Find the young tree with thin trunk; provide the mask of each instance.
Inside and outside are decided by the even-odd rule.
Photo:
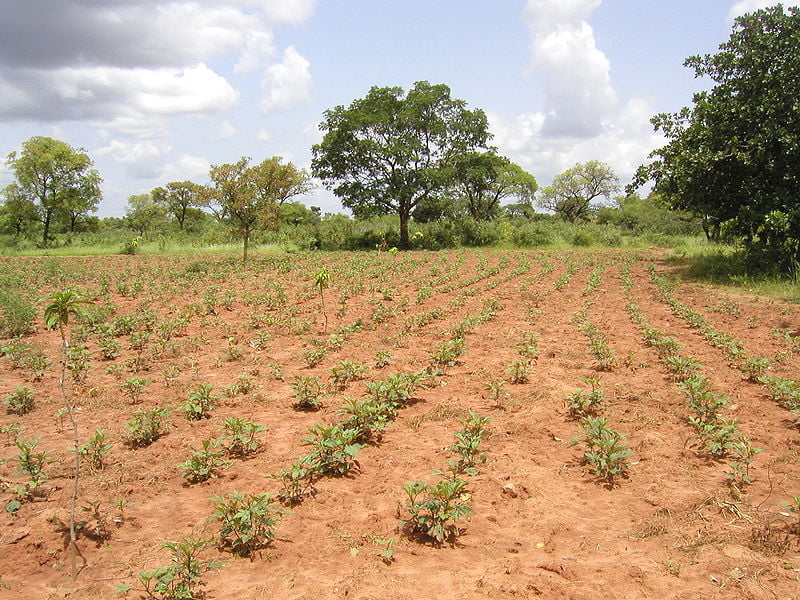
[[[272,157],[254,166],[250,166],[251,157],[243,157],[235,163],[212,166],[209,174],[213,184],[206,189],[206,194],[216,213],[223,219],[228,221],[243,238],[243,262],[247,260],[251,236],[254,231],[273,226],[277,222],[277,207],[287,199],[310,190],[309,179],[307,174],[290,163],[283,165],[281,157]]]
[[[55,292],[43,301],[49,303],[45,306],[44,317],[45,324],[48,329],[58,328],[61,337],[62,357],[59,383],[62,397],[73,431],[74,468],[73,483],[70,508],[70,563],[71,575],[74,579],[77,575],[76,558],[77,553],[75,517],[78,493],[80,466],[79,435],[78,426],[68,387],[66,383],[66,375],[69,345],[66,331],[70,318],[78,315],[80,306],[90,301],[74,291]]]

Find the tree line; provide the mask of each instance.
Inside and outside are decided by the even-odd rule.
[[[245,258],[253,231],[277,226],[284,202],[312,190],[314,178],[333,192],[358,220],[394,214],[399,226],[399,247],[410,247],[409,222],[434,222],[466,215],[477,221],[489,221],[511,211],[531,218],[535,204],[572,223],[588,219],[599,205],[609,204],[620,189],[619,180],[608,165],[596,160],[578,164],[555,177],[551,185],[540,190],[535,177],[491,147],[486,114],[451,96],[448,86],[419,81],[407,92],[398,87],[373,87],[364,97],[326,111],[320,124],[324,139],[313,146],[310,174],[275,156],[254,165],[249,157],[210,168],[208,183],[172,182],[129,200],[127,220],[132,229],[142,228],[155,215],[171,215],[181,232],[193,215],[210,213],[237,231],[243,241]],[[764,264],[796,275],[800,270],[800,80],[800,9],[777,6],[736,18],[730,38],[716,54],[690,57],[685,63],[700,77],[710,77],[716,85],[693,96],[693,107],[654,116],[651,123],[669,139],[667,145],[653,152],[626,189],[629,200],[642,185],[653,182],[652,201],[668,208],[687,211],[701,220],[709,239],[738,242]],[[0,210],[0,226],[18,236],[35,222],[42,226],[42,244],[47,244],[53,224],[72,232],[99,204],[101,179],[87,154],[51,138],[33,137],[6,161],[16,180],[2,191],[4,202]]]

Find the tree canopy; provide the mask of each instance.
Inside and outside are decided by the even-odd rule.
[[[280,157],[269,158],[256,165],[250,166],[251,157],[243,157],[235,163],[212,166],[210,170],[211,185],[207,189],[206,195],[220,217],[230,223],[243,237],[243,261],[247,260],[250,237],[254,230],[274,225],[277,220],[278,207],[288,199],[310,190],[309,176],[305,171],[298,169],[291,163],[283,164]]]
[[[584,163],[579,163],[555,177],[551,185],[543,189],[538,202],[540,206],[553,211],[557,215],[572,223],[587,218],[593,206],[599,199],[610,200],[619,189],[619,180],[608,164],[595,160]]]
[[[468,215],[477,220],[489,220],[499,216],[501,201],[513,196],[526,205],[531,202],[538,187],[535,177],[507,159],[493,152],[471,152],[457,157],[454,166],[455,191],[463,198]]]
[[[735,20],[729,40],[721,45],[717,54],[689,57],[684,64],[694,69],[696,77],[709,77],[715,84],[710,90],[695,93],[692,105],[678,112],[655,115],[651,123],[669,139],[668,144],[650,154],[654,161],[639,168],[632,189],[652,179],[655,189],[672,207],[691,211],[704,219],[707,232],[712,238],[723,227],[741,239],[750,251],[767,254],[769,262],[796,273],[800,259],[800,105],[800,9],[776,6],[741,16]]]
[[[53,218],[60,213],[67,215],[73,229],[78,218],[96,209],[101,197],[100,184],[102,180],[96,170],[92,168],[93,162],[85,152],[72,148],[69,144],[47,137],[35,136],[23,143],[21,153],[13,152],[8,155],[6,163],[15,175],[18,192],[33,202],[43,225],[43,244],[47,243]]]
[[[169,214],[178,221],[180,231],[184,231],[184,226],[188,211],[192,208],[196,208],[202,206],[205,200],[203,193],[203,186],[190,181],[179,181],[167,183],[165,187],[158,187],[152,190],[151,194],[153,199],[164,206]]]
[[[486,115],[481,109],[468,110],[464,101],[451,98],[449,86],[419,81],[405,95],[401,87],[373,87],[364,98],[353,101],[349,107],[339,106],[325,112],[320,128],[325,134],[322,142],[313,146],[312,173],[324,182],[356,216],[378,214],[397,214],[399,218],[401,247],[409,247],[408,223],[411,213],[420,202],[440,197],[452,184],[455,161],[460,155],[485,149],[490,137]]]

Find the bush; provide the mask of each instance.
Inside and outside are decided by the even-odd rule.
[[[29,334],[33,329],[33,323],[36,316],[36,309],[35,302],[29,297],[18,290],[10,289],[2,289],[0,293],[0,312],[2,316],[0,320],[0,337],[14,337]]]
[[[268,546],[274,537],[274,528],[284,511],[273,506],[271,496],[267,493],[250,495],[234,491],[224,496],[213,496],[211,500],[215,502],[213,518],[221,522],[220,535],[220,545],[224,548],[228,548],[232,553],[242,556],[250,556],[253,552]]]

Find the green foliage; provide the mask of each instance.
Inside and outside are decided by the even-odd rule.
[[[182,477],[190,483],[199,483],[218,476],[219,471],[230,465],[229,461],[224,460],[225,450],[220,449],[221,443],[215,440],[203,440],[199,449],[192,445],[190,458],[177,466],[182,470]]]
[[[21,289],[5,289],[0,289],[0,337],[13,337],[25,335],[31,333],[37,312],[35,304],[31,298]]]
[[[24,386],[17,386],[16,391],[7,396],[3,401],[7,408],[7,412],[11,414],[23,415],[33,410],[34,404],[34,395],[32,390]]]
[[[580,163],[555,177],[552,184],[542,190],[538,200],[539,205],[549,210],[566,220],[573,223],[587,218],[592,207],[592,203],[602,198],[609,199],[619,190],[619,179],[613,172],[610,166],[597,160],[593,160],[586,163]]]
[[[20,486],[10,486],[14,497],[6,505],[6,510],[12,513],[17,511],[23,502],[31,500],[38,491],[41,484],[48,479],[44,469],[47,464],[54,462],[46,451],[36,451],[42,438],[38,437],[25,441],[16,438],[14,444],[20,452],[15,459],[19,466],[19,470],[14,473],[27,476],[28,480]]]
[[[628,460],[634,453],[621,442],[626,438],[608,426],[608,419],[601,417],[585,417],[580,425],[584,433],[583,442],[588,449],[583,456],[585,462],[591,466],[591,472],[611,484],[615,478],[626,477],[629,466]],[[578,441],[574,441],[569,444],[574,445]]]
[[[324,394],[325,384],[316,377],[295,375],[291,384],[296,401],[292,406],[298,410],[319,410],[322,406],[322,397]]]
[[[602,390],[599,386],[600,381],[590,378],[584,378],[584,381],[591,386],[591,392],[585,393],[578,390],[569,395],[566,399],[569,416],[574,419],[581,419],[590,416],[596,416],[604,399],[604,395]]]
[[[134,447],[143,447],[149,445],[166,433],[167,422],[166,421],[170,411],[166,409],[154,408],[142,410],[137,410],[130,421],[126,425],[126,436],[128,444]]]
[[[432,486],[421,481],[410,482],[403,486],[408,498],[405,509],[409,517],[401,521],[401,526],[408,534],[419,534],[429,538],[438,544],[455,539],[461,533],[457,523],[472,514],[469,494],[465,492],[466,481],[456,477],[447,477]]]
[[[78,452],[88,463],[92,469],[103,469],[105,465],[105,456],[114,445],[107,442],[107,436],[103,430],[96,430],[87,443],[83,444],[78,447]]]
[[[677,208],[690,211],[704,218],[704,228],[710,238],[718,240],[726,233],[739,238],[758,262],[762,272],[779,270],[796,275],[800,258],[800,213],[797,203],[800,192],[799,163],[796,149],[800,140],[800,108],[797,104],[795,86],[800,59],[796,50],[800,42],[800,8],[779,5],[745,14],[735,19],[730,37],[715,55],[691,56],[684,64],[693,69],[697,77],[708,77],[715,84],[710,89],[694,94],[694,107],[686,107],[677,113],[656,115],[652,120],[654,127],[669,139],[668,144],[652,153],[653,162],[640,168],[632,187],[653,179],[655,190]]]
[[[201,578],[204,573],[221,568],[225,564],[215,560],[201,560],[200,556],[203,550],[210,546],[211,542],[207,540],[197,540],[193,538],[186,538],[177,542],[165,542],[162,546],[171,551],[171,558],[168,566],[158,568],[152,571],[144,571],[139,573],[139,579],[148,597],[158,600],[191,600],[200,597],[197,590],[202,584]],[[125,585],[120,585],[116,592],[121,593],[129,591],[132,587]]]
[[[337,366],[330,369],[330,375],[333,385],[337,389],[342,390],[353,381],[360,379],[367,369],[366,365],[349,361],[343,360]]]
[[[506,370],[509,374],[511,384],[523,384],[528,382],[531,371],[530,363],[528,361],[520,360],[513,361],[510,361]]]
[[[468,111],[464,101],[451,98],[448,86],[419,81],[406,95],[400,87],[385,88],[373,87],[365,98],[356,100],[348,107],[339,106],[325,112],[320,128],[325,134],[322,142],[313,146],[312,172],[319,178],[360,218],[380,214],[398,214],[400,222],[399,242],[402,248],[410,248],[408,224],[412,212],[421,201],[441,197],[452,184],[451,165],[454,157],[485,148],[489,137],[487,117],[481,110]]]
[[[357,441],[361,433],[358,429],[347,428],[340,424],[326,425],[318,423],[310,431],[311,435],[304,437],[304,444],[311,447],[310,462],[315,470],[322,474],[337,476],[342,476],[359,467],[355,458],[358,453],[365,445]]]
[[[491,419],[487,417],[482,417],[469,410],[467,417],[459,421],[463,426],[461,431],[455,433],[456,441],[449,449],[457,454],[459,458],[455,466],[457,472],[461,474],[477,475],[477,466],[484,463],[486,459],[485,453],[480,451],[480,445],[483,437],[486,432],[485,426]]]
[[[228,455],[240,458],[248,456],[256,452],[261,445],[256,436],[267,429],[263,426],[242,418],[232,417],[225,419],[225,423],[219,427],[223,432],[221,440]]]
[[[181,409],[188,420],[200,420],[204,418],[209,418],[210,412],[215,406],[216,397],[212,394],[213,388],[210,384],[202,383],[196,389],[189,392],[188,400],[182,404]]]
[[[271,496],[267,494],[243,494],[234,490],[225,496],[214,495],[211,500],[215,503],[213,518],[220,522],[220,545],[235,554],[241,556],[249,556],[255,551],[268,547],[274,537],[274,529],[281,515],[287,512],[273,506]]]
[[[277,495],[281,502],[287,505],[292,506],[300,503],[306,497],[315,494],[314,481],[319,474],[317,469],[317,465],[311,456],[304,456],[297,460],[288,468],[267,476],[281,482],[282,486]]]
[[[280,157],[271,157],[256,165],[250,166],[250,157],[243,157],[235,163],[212,166],[209,175],[213,185],[207,189],[208,197],[216,207],[217,213],[226,217],[231,225],[243,238],[243,261],[247,260],[250,237],[255,230],[273,225],[277,217],[277,208],[279,204],[294,196],[307,192],[311,187],[308,174],[289,163],[284,165]]]
[[[327,355],[328,350],[325,346],[315,348],[311,348],[303,351],[303,358],[308,368],[313,368],[322,362]]]
[[[48,360],[41,345],[34,342],[27,342],[17,339],[0,348],[3,357],[9,359],[12,363],[12,368],[21,368],[30,371],[36,381],[40,380],[43,376],[49,364]]]
[[[61,213],[68,217],[70,230],[74,230],[75,223],[81,217],[95,210],[101,198],[100,184],[102,180],[97,171],[91,168],[93,164],[88,155],[73,148],[69,144],[47,137],[35,136],[23,143],[21,153],[13,152],[9,154],[6,163],[14,174],[16,190],[22,197],[35,204],[43,225],[43,244],[47,245],[50,235],[50,228],[54,218]]]
[[[129,399],[131,404],[138,404],[140,396],[146,387],[152,383],[152,381],[146,378],[135,377],[137,378],[128,378],[122,385],[123,392]]]

